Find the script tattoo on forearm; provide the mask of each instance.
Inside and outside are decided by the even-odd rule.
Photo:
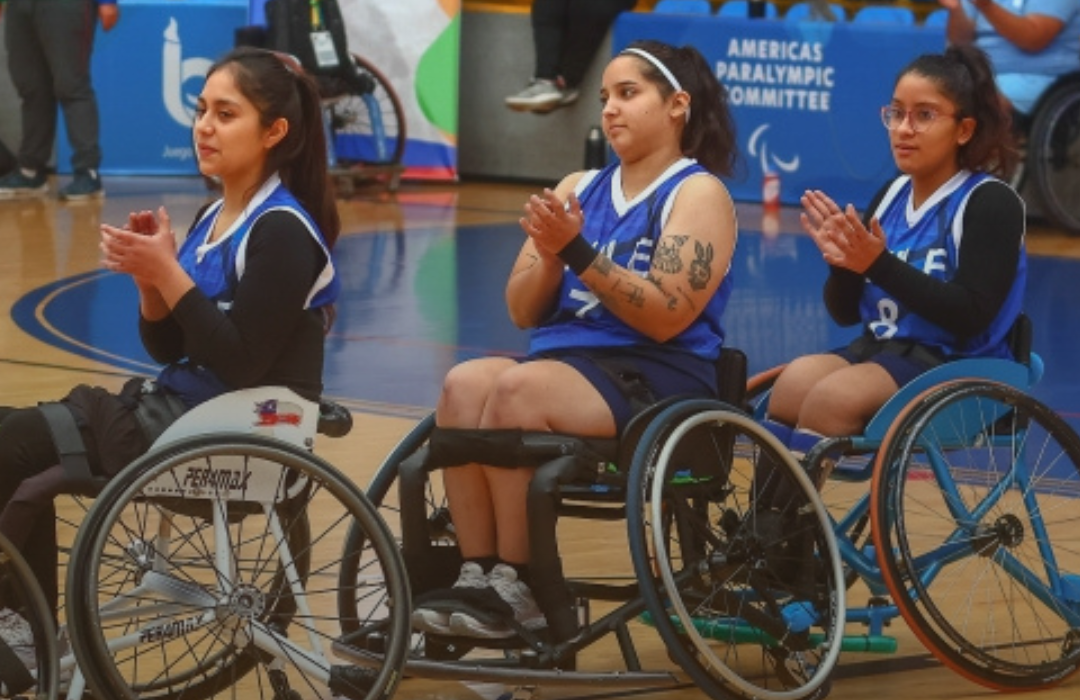
[[[619,292],[628,303],[639,308],[643,306],[645,299],[644,290],[642,286],[634,283],[627,282],[624,286],[621,282],[617,282],[612,291]]]
[[[608,276],[614,267],[614,264],[612,260],[606,256],[601,254],[595,258],[592,264],[592,268],[595,269],[601,275]]]
[[[651,272],[647,275],[646,279],[653,284],[660,293],[664,296],[667,301],[667,307],[669,311],[674,311],[677,307],[677,298],[663,287],[662,278],[657,276]]]
[[[711,243],[703,245],[699,242],[695,240],[695,258],[691,263],[688,273],[689,284],[693,290],[699,291],[705,288],[712,276],[711,264],[714,257],[713,247]]]
[[[681,256],[681,249],[689,237],[685,235],[673,235],[664,237],[659,240],[657,249],[653,257],[652,264],[657,270],[669,274],[679,273],[683,268]]]
[[[624,300],[631,305],[639,308],[643,306],[645,299],[644,290],[641,285],[622,279],[616,278],[611,286],[610,291],[595,291],[594,293],[599,300],[606,305],[620,298]]]

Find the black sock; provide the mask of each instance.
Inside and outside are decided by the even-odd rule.
[[[527,585],[531,585],[531,583],[528,564],[519,564],[503,561],[499,563],[502,563],[514,569],[517,574],[518,579]]]
[[[487,556],[473,558],[466,560],[478,564],[484,572],[486,574],[490,573],[491,569],[497,564],[500,563],[500,559],[494,555]]]

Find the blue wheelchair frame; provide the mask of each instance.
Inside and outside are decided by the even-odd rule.
[[[868,606],[846,608],[846,620],[868,626],[866,637],[844,636],[844,649],[890,653],[896,650],[896,640],[883,634],[884,627],[900,615],[931,651],[959,673],[990,688],[1005,690],[1050,686],[1076,671],[1080,623],[1080,573],[1060,570],[1037,494],[1054,489],[1056,495],[1080,497],[1080,489],[1038,484],[1024,454],[1032,418],[1037,419],[1075,465],[1080,443],[1072,429],[1026,393],[1043,377],[1043,362],[1033,352],[1026,363],[996,359],[965,359],[940,365],[905,385],[877,412],[861,435],[824,439],[807,452],[802,464],[814,476],[829,460],[840,457],[828,479],[846,482],[872,482],[870,489],[842,513],[830,513],[841,559],[848,571],[867,585],[872,596]],[[1057,675],[1039,671],[1036,662],[1010,664],[990,654],[970,663],[948,652],[950,623],[941,621],[923,626],[937,611],[927,590],[948,565],[972,557],[990,557],[1012,583],[1054,612],[1066,626]],[[903,503],[897,491],[912,474],[913,467],[921,470],[937,484],[953,527],[941,543],[924,552],[912,553],[904,542]],[[949,460],[951,452],[963,453],[972,444],[989,451],[991,460],[1000,450],[1005,470],[973,504],[966,504],[960,489],[967,481],[957,479]],[[1031,569],[1013,553],[1002,530],[1012,525],[1018,545],[1022,537],[1036,542],[1039,556]],[[754,417],[764,420],[768,389],[779,370],[759,375],[757,390],[752,387]],[[1016,515],[1000,516],[993,528],[986,525],[1004,497],[1018,490],[1026,525]],[[872,525],[872,543],[859,544],[867,520],[902,529],[896,541]],[[981,653],[979,640],[970,643],[976,656]],[[977,463],[970,478],[979,482]],[[1025,412],[1017,419],[1012,414],[1021,408]],[[989,401],[965,401],[971,397]]]

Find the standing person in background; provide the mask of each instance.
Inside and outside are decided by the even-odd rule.
[[[580,94],[579,87],[605,36],[619,14],[634,7],[637,0],[534,0],[530,10],[535,56],[535,72],[528,85],[521,91],[505,99],[506,104],[511,110],[544,113],[575,103]]]
[[[1080,0],[939,0],[939,4],[950,12],[945,31],[949,42],[956,45],[974,44],[987,53],[994,67],[998,88],[1016,112],[1023,117],[1029,117],[1037,100],[1060,75],[1080,69]]]
[[[47,191],[47,169],[56,136],[58,106],[62,109],[72,153],[73,180],[59,190],[60,199],[75,201],[102,196],[104,192],[98,170],[101,162],[98,106],[91,79],[91,57],[96,26],[99,20],[104,31],[110,31],[119,21],[118,0],[5,0],[0,1],[9,71],[21,102],[22,139],[17,153],[18,167],[0,180],[0,198],[42,195]]]

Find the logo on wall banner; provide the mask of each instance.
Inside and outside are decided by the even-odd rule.
[[[769,151],[768,144],[764,137],[766,131],[770,128],[771,124],[765,123],[757,127],[750,136],[747,148],[749,155],[760,159],[762,172],[774,172],[778,170],[785,173],[792,173],[798,170],[800,163],[800,156],[796,155],[786,160]]]
[[[203,79],[213,62],[209,58],[201,57],[182,58],[182,44],[180,39],[177,20],[172,16],[164,32],[163,53],[162,95],[164,104],[168,113],[172,119],[185,128],[192,127],[198,95],[185,93],[184,86],[188,80],[194,78]]]

